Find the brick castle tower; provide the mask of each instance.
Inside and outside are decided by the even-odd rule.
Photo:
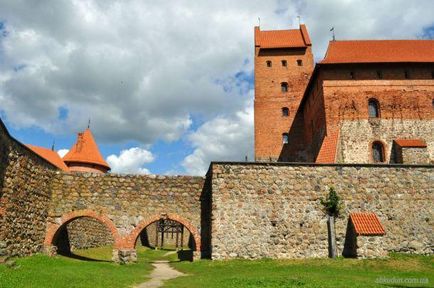
[[[303,126],[303,119],[294,118],[314,67],[314,63],[310,39],[305,25],[300,25],[299,29],[265,31],[261,31],[259,27],[255,27],[255,65],[254,69],[255,85],[254,119],[255,131],[255,161],[288,161],[289,154],[293,159],[295,154],[290,151],[297,150],[297,145],[302,145],[302,136],[295,133],[289,133],[290,127]]]

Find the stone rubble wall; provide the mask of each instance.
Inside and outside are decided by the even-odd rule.
[[[29,255],[41,251],[46,231],[46,219],[51,195],[50,180],[56,172],[56,168],[35,154],[10,136],[0,119],[0,256],[20,256]]]
[[[430,162],[430,157],[428,153],[427,148],[401,147],[401,152],[402,162],[408,164],[409,164],[431,163]],[[432,161],[431,162],[434,163],[434,155],[431,157]],[[431,147],[431,151],[433,155],[434,151],[433,147]],[[434,125],[432,126],[433,130],[434,130]]]
[[[121,238],[126,238],[140,224],[155,216],[170,214],[178,215],[187,221],[200,232],[201,224],[200,220],[201,206],[200,199],[203,187],[204,177],[178,176],[134,175],[129,175],[82,173],[78,174],[59,173],[52,179],[52,197],[48,214],[48,223],[53,224],[61,224],[62,216],[75,211],[89,210],[101,215],[107,216],[114,224]]]
[[[385,250],[426,254],[433,253],[434,234],[432,232],[432,224],[434,217],[434,189],[432,184],[434,179],[434,166],[337,165],[248,163],[212,163],[211,171],[208,175],[212,178],[212,216],[211,251],[213,259],[246,258],[250,259],[265,258],[289,258],[328,257],[327,219],[319,200],[327,195],[329,187],[333,186],[344,201],[343,213],[336,223],[338,253],[342,254],[344,245],[349,213],[367,211],[376,213],[387,232],[380,241]],[[362,253],[371,255],[366,249],[377,249],[374,244],[368,246]]]
[[[425,164],[434,163],[434,132],[434,120],[408,120],[374,119],[366,120],[349,120],[343,121],[340,130],[339,150],[337,153],[338,163],[372,163],[372,150],[371,146],[374,141],[379,141],[383,143],[385,151],[385,163],[394,163],[393,146],[393,140],[400,139],[423,139],[427,144],[427,148],[421,150],[418,157],[405,154],[402,159],[404,164],[412,164],[416,161],[416,164]],[[411,152],[417,151],[413,149]]]
[[[78,249],[85,249],[104,246],[113,245],[114,240],[110,232],[105,225],[96,220],[92,218],[87,217],[83,217],[74,220],[66,225],[71,250]]]

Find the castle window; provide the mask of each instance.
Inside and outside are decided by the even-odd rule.
[[[289,115],[289,109],[287,107],[283,107],[282,110],[282,116],[284,117],[288,117]]]
[[[378,118],[380,117],[380,113],[379,104],[377,100],[375,99],[369,99],[368,103],[368,107],[369,117],[372,118]]]
[[[353,71],[350,71],[350,79],[354,79],[355,78],[354,73]]]
[[[383,79],[383,74],[381,70],[378,70],[377,73],[377,78],[379,79]]]
[[[281,62],[283,67],[287,67],[287,61],[286,60],[282,60]]]
[[[303,66],[303,61],[300,59],[297,60],[297,65],[299,66]]]
[[[372,158],[375,164],[376,163],[380,163],[385,161],[384,148],[383,144],[381,142],[377,141],[376,141],[372,143]]]
[[[289,136],[288,133],[283,133],[282,136],[282,143],[284,144],[288,144],[289,140]]]
[[[409,79],[410,77],[408,70],[405,70],[404,73],[405,79]]]
[[[267,67],[272,67],[272,62],[269,60],[267,61],[266,62]]]
[[[288,83],[286,82],[282,82],[281,85],[281,91],[283,92],[287,92],[288,90]]]

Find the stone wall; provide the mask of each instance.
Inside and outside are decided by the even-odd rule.
[[[9,256],[22,255],[28,255],[42,250],[46,229],[46,223],[47,211],[50,200],[50,178],[54,175],[56,168],[35,154],[10,136],[0,119],[0,237],[0,256],[5,255]]]
[[[433,166],[340,165],[264,163],[213,163],[208,176],[212,178],[212,216],[211,251],[213,259],[246,258],[252,259],[265,257],[282,258],[328,257],[327,220],[320,203],[320,198],[325,197],[332,185],[345,202],[342,216],[336,220],[337,243],[339,255],[343,252],[349,212],[366,211],[376,213],[386,230],[386,235],[382,237],[381,244],[386,251],[395,251],[421,253],[433,253],[432,246],[434,239],[432,231],[432,222],[434,218],[434,190],[432,186],[434,174]]]
[[[426,148],[406,147],[402,147],[401,150],[401,157],[402,161],[401,163],[411,164],[430,163],[430,159],[432,159],[431,163],[434,163],[434,145],[430,145],[431,150],[430,151]],[[429,137],[433,138],[432,133],[427,137]]]
[[[118,234],[116,245],[133,247],[130,241],[136,239],[130,239],[131,235],[136,229],[140,229],[138,233],[161,217],[172,215],[171,219],[178,221],[178,217],[187,223],[186,229],[195,229],[200,239],[201,219],[201,203],[200,199],[204,181],[204,177],[140,175],[94,174],[90,173],[76,174],[59,173],[52,180],[52,198],[48,214],[48,224],[55,228],[64,221],[74,219],[75,216],[66,216],[77,213],[77,217],[91,213],[101,222],[109,222],[114,224],[112,235]],[[85,214],[80,214],[83,210]]]
[[[104,246],[113,244],[114,240],[110,232],[105,225],[96,220],[92,218],[87,217],[83,217],[73,220],[72,222],[68,223],[66,228],[67,230],[69,243],[71,250],[78,249],[84,249]]]
[[[343,121],[340,130],[339,150],[337,159],[338,163],[372,163],[372,142],[377,141],[382,142],[385,150],[385,163],[394,163],[393,140],[400,139],[423,139],[427,144],[425,151],[424,157],[406,157],[402,159],[404,164],[425,164],[434,163],[434,132],[434,120],[409,120],[375,119],[365,120],[361,119],[352,121]],[[411,149],[413,153],[416,149]],[[413,162],[419,160],[422,162]]]

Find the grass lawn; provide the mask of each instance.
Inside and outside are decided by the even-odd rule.
[[[177,269],[191,276],[180,277],[166,283],[166,287],[205,287],[209,288],[216,287],[262,287],[266,288],[277,287],[399,287],[434,287],[434,257],[394,254],[388,259],[363,260],[339,258],[335,260],[329,259],[287,260],[266,260],[254,261],[242,260],[220,261],[200,261],[192,263],[180,262],[171,264]],[[377,278],[418,278],[428,279],[428,283],[418,283],[413,285],[405,284],[376,283]]]
[[[57,287],[90,287],[94,288],[101,287],[131,287],[135,284],[145,282],[150,272],[153,268],[150,262],[156,258],[160,259],[167,251],[162,250],[155,251],[141,247],[138,250],[138,263],[133,265],[121,265],[110,262],[112,251],[111,246],[91,249],[74,251],[78,257],[92,258],[94,261],[87,261],[60,256],[50,257],[43,255],[35,255],[30,257],[20,258],[16,258],[16,268],[9,268],[4,265],[0,265],[0,287]],[[172,255],[169,257],[176,257],[176,255]]]
[[[205,260],[193,262],[176,262],[177,254],[162,257],[168,251],[162,250],[158,251],[142,248],[138,249],[139,263],[131,265],[120,265],[108,262],[111,257],[111,247],[103,247],[94,249],[83,250],[74,252],[80,257],[89,258],[101,261],[87,261],[58,256],[52,258],[42,255],[16,259],[17,267],[9,268],[4,265],[0,265],[0,287],[131,287],[135,284],[144,282],[152,269],[150,261],[162,259],[170,260],[172,266],[189,275],[168,281],[164,287],[250,287],[374,287],[434,287],[434,257],[397,254],[393,254],[389,259],[365,260],[346,259],[270,260],[250,261],[246,260],[214,261]],[[414,285],[400,284],[375,283],[378,278],[395,278],[428,279],[429,283],[418,283]]]

